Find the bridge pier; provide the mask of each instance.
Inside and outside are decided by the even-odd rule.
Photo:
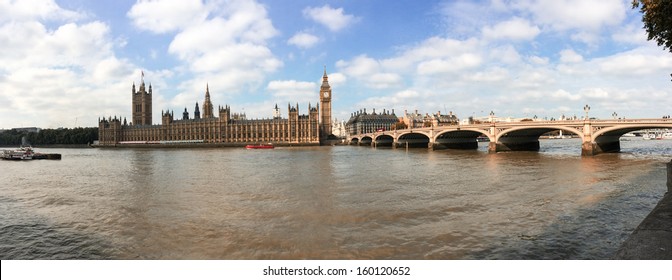
[[[584,141],[582,144],[582,156],[593,156],[602,153],[615,153],[620,152],[620,143],[617,139],[616,141],[606,141],[598,142]]]
[[[478,143],[475,139],[472,141],[466,141],[462,142],[458,141],[450,142],[440,142],[430,143],[432,150],[452,149],[463,150],[473,150],[478,149]]]
[[[488,148],[488,153],[494,153],[504,151],[540,151],[540,144],[538,138],[517,137],[515,138],[502,137],[496,142],[490,142]]]

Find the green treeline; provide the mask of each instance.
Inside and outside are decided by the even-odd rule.
[[[13,129],[0,132],[0,145],[5,146],[17,146],[22,144],[22,137],[25,136],[28,144],[33,145],[58,145],[62,144],[66,145],[73,144],[86,144],[93,143],[94,140],[98,140],[98,127],[93,127],[83,128],[48,129],[42,129],[37,133]]]

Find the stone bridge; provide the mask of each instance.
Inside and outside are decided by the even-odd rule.
[[[486,137],[489,142],[488,152],[511,151],[538,151],[540,147],[539,142],[539,136],[552,131],[560,130],[574,134],[582,139],[582,156],[590,156],[607,152],[620,152],[620,146],[619,138],[629,132],[647,129],[672,129],[672,119],[632,119],[620,120],[573,120],[551,121],[507,122],[496,122],[476,124],[430,127],[387,131],[347,136],[350,144],[378,146],[405,147],[427,147],[431,149],[477,149],[479,137]]]

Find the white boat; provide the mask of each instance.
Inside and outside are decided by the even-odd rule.
[[[667,132],[662,135],[662,139],[666,139],[668,140],[672,139],[672,132]]]
[[[3,150],[2,157],[3,160],[32,160],[34,155],[34,152],[31,146],[23,147],[23,146],[18,149],[14,150]]]

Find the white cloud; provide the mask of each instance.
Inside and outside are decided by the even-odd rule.
[[[413,72],[417,70],[417,64],[425,61],[437,59],[445,59],[462,55],[481,48],[481,42],[474,38],[463,40],[459,40],[434,36],[414,45],[403,48],[401,53],[393,57],[380,60],[382,65],[386,69],[394,69],[398,71],[408,71]]]
[[[69,10],[63,9],[56,4],[54,0],[23,0],[19,1],[3,0],[0,3],[0,23],[7,21],[25,21],[48,20],[74,20],[83,18],[85,15]]]
[[[422,75],[441,74],[460,71],[476,68],[476,67],[480,66],[483,60],[479,55],[471,53],[466,53],[458,56],[452,57],[445,59],[435,59],[419,63],[417,68],[418,74]]]
[[[140,0],[132,6],[132,8],[128,11],[127,16],[132,19],[135,26],[140,29],[150,31],[156,33],[164,33],[178,30],[191,24],[197,24],[203,22],[206,18],[208,14],[201,0]]]
[[[274,96],[294,97],[298,96],[311,95],[316,95],[317,89],[317,84],[310,82],[304,82],[293,80],[287,80],[277,81],[270,81],[266,89],[272,92]]]
[[[355,77],[360,77],[364,76],[371,75],[380,71],[380,67],[379,62],[365,55],[360,55],[349,61],[341,60],[337,61],[336,66],[347,75]]]
[[[189,74],[194,74],[194,78],[182,82],[178,87],[185,96],[195,96],[187,92],[196,88],[200,88],[207,82],[228,95],[255,90],[263,84],[265,75],[282,67],[283,62],[274,56],[268,41],[278,34],[269,17],[265,6],[254,1],[238,0],[226,0],[203,3],[199,0],[173,5],[173,0],[155,0],[153,1],[140,1],[133,6],[127,15],[133,20],[136,26],[153,32],[175,34],[168,48],[168,53],[177,57],[184,65]]]
[[[533,55],[528,58],[528,60],[532,63],[536,65],[545,65],[549,64],[549,58],[545,57],[541,57]]]
[[[358,18],[352,15],[345,14],[343,8],[333,8],[327,4],[321,7],[308,7],[303,10],[303,14],[308,18],[313,20],[323,25],[332,31],[336,32],[341,30],[358,21]]]
[[[621,43],[626,43],[630,44],[641,45],[647,42],[647,37],[646,32],[643,31],[643,24],[641,21],[639,21],[621,26],[614,31],[611,36],[612,40]]]
[[[272,98],[264,98],[270,101],[263,102],[266,104],[272,104],[268,102],[273,102],[274,104],[278,104],[281,109],[281,112],[286,113],[286,107],[280,105],[291,103],[293,105],[299,103],[303,110],[307,110],[307,105],[316,106],[316,102],[319,97],[319,86],[317,83],[292,80],[275,80],[269,82],[266,89],[272,96]],[[269,110],[261,110],[258,112],[254,112],[261,117],[266,117],[267,111]],[[305,112],[299,112],[303,114]]]
[[[539,28],[531,24],[528,20],[517,17],[513,18],[513,19],[499,23],[491,27],[489,26],[484,27],[482,32],[484,38],[492,40],[512,40],[516,41],[521,40],[532,40],[541,32]]]
[[[606,57],[597,60],[598,70],[607,74],[618,76],[643,76],[658,73],[662,76],[664,73],[668,73],[672,67],[672,57],[668,55],[666,56],[660,56],[660,50],[648,47],[644,47]]]
[[[297,46],[298,47],[306,49],[312,47],[320,41],[320,38],[316,36],[306,32],[299,32],[293,36],[288,40],[288,44]]]
[[[383,89],[398,86],[402,83],[402,77],[396,73],[384,72],[380,62],[365,55],[361,55],[350,61],[338,60],[336,66],[344,74],[364,83],[369,88]]]
[[[393,73],[374,73],[369,79],[369,86],[373,88],[383,89],[392,87],[396,87],[402,85],[402,78],[399,74]]]
[[[570,49],[565,49],[560,52],[560,61],[564,63],[578,63],[583,61],[583,57],[581,55]]]
[[[492,67],[492,68],[466,76],[466,79],[476,82],[484,82],[491,83],[500,82],[504,82],[510,79],[509,71],[503,68],[499,67]]]
[[[117,98],[121,94],[129,92],[135,66],[124,59],[117,58],[113,51],[115,39],[111,37],[109,25],[99,21],[81,22],[67,22],[86,18],[83,14],[63,9],[52,1],[21,1],[11,2],[1,1],[0,15],[5,11],[17,12],[10,17],[10,21],[0,20],[0,62],[0,100],[6,101],[7,106],[0,107],[0,127],[32,126],[49,127],[95,126],[98,116],[117,114],[126,110],[126,100]],[[43,21],[51,21],[49,29]],[[53,23],[66,20],[65,24]]]
[[[577,94],[572,94],[562,89],[559,89],[551,94],[551,98],[552,97],[555,99],[564,99],[572,101],[577,101],[581,99],[581,96]]]
[[[519,0],[514,5],[518,8],[528,11],[534,16],[534,21],[544,25],[548,25],[557,30],[565,30],[574,29],[592,31],[596,31],[606,26],[614,26],[620,23],[625,19],[627,7],[625,1],[617,0],[594,0],[590,1],[578,0],[557,0],[553,1],[537,0]]]
[[[590,99],[606,99],[610,97],[608,91],[602,88],[584,88],[579,91],[579,94],[584,97]]]

